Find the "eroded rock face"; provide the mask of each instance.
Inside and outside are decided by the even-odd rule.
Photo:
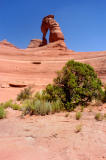
[[[27,47],[30,48],[36,48],[41,46],[42,42],[42,40],[38,39],[32,39],[30,42],[29,46]]]
[[[0,47],[10,47],[17,48],[17,47],[6,40],[2,40],[4,41],[0,41]]]
[[[48,30],[50,30],[49,42],[51,43],[52,42],[59,41],[57,40],[62,40],[64,43],[64,36],[62,32],[61,31],[59,24],[55,21],[54,16],[55,15],[49,15],[45,17],[44,17],[42,21],[41,30],[43,34],[42,43],[42,45],[46,45],[47,44],[46,35]]]

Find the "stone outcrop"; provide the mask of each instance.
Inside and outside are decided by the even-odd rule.
[[[61,31],[59,24],[55,21],[54,16],[55,15],[49,15],[45,17],[44,17],[42,21],[41,30],[43,34],[42,42],[42,46],[47,44],[46,35],[48,30],[50,30],[49,41],[50,43],[53,42],[60,40],[64,42],[64,36],[62,32]]]
[[[32,39],[30,42],[29,46],[27,47],[30,48],[36,48],[41,46],[42,42],[42,40],[38,39]]]
[[[2,40],[4,41],[0,41],[0,47],[10,47],[17,48],[17,47],[6,40]]]
[[[65,41],[59,40],[48,44],[44,46],[46,50],[47,49],[50,49],[55,50],[53,49],[58,50],[62,50],[66,51],[67,50],[66,45],[64,42]]]

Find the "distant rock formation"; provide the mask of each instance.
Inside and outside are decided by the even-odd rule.
[[[0,41],[0,47],[10,47],[17,48],[17,47],[6,40],[2,40],[4,41]]]
[[[29,43],[28,48],[36,48],[41,46],[42,42],[42,40],[38,39],[33,39],[30,41],[30,45]]]
[[[64,42],[64,36],[62,32],[61,31],[59,24],[55,21],[54,16],[55,15],[49,15],[45,17],[44,17],[42,21],[41,30],[43,34],[42,42],[42,46],[47,45],[46,35],[48,30],[50,30],[49,42],[52,43],[50,42],[54,42],[60,40]],[[65,46],[66,48],[66,45]]]
[[[54,16],[55,15],[49,15],[45,17],[44,17],[42,21],[41,28],[41,30],[43,34],[42,40],[38,39],[33,39],[31,40],[29,46],[28,44],[28,48],[35,48],[44,46],[48,48],[60,49],[64,50],[64,49],[66,50],[67,49],[66,45],[64,41],[64,36],[62,32],[61,31],[59,24],[55,21]],[[49,41],[48,46],[47,43],[46,35],[48,30],[50,30]]]

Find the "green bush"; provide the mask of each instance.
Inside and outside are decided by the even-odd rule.
[[[31,87],[27,87],[29,88],[26,88],[20,92],[17,96],[17,100],[19,101],[31,98],[32,94],[32,90]]]
[[[76,112],[76,120],[79,120],[80,119],[82,115],[81,112]]]
[[[86,106],[88,103],[92,101],[92,99],[97,99],[102,96],[103,92],[102,88],[102,84],[100,80],[101,79],[98,79],[97,75],[94,70],[90,65],[86,64],[85,64],[71,60],[72,61],[67,62],[63,69],[57,73],[57,77],[58,78],[54,79],[54,83],[53,85],[49,84],[44,92],[45,95],[49,102],[59,100],[64,104],[65,109],[70,111],[71,110],[75,108],[78,105]]]
[[[6,113],[3,107],[0,106],[0,119],[2,119],[6,117]]]

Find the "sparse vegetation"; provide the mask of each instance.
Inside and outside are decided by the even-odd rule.
[[[10,100],[4,103],[1,103],[0,106],[5,109],[9,108],[9,107],[13,109],[14,110],[20,110],[21,108],[21,106],[19,104],[15,103],[14,104],[12,100]]]
[[[76,120],[79,120],[80,119],[82,115],[81,112],[76,112]]]
[[[77,125],[75,129],[75,133],[79,133],[82,129],[82,125],[80,124],[81,125]]]
[[[85,111],[84,110],[84,106],[81,106],[81,112]]]
[[[19,93],[21,94],[18,94],[17,99],[19,101],[23,100],[23,106],[22,104],[23,112],[24,114],[37,115],[44,115],[52,113],[59,112],[62,110],[73,111],[78,105],[81,106],[81,111],[77,113],[76,114],[76,119],[80,119],[81,117],[81,112],[82,112],[83,112],[85,106],[94,99],[101,99],[99,98],[103,96],[102,84],[100,80],[101,79],[98,79],[97,75],[94,70],[90,65],[85,64],[71,60],[72,61],[67,62],[63,69],[57,73],[57,77],[58,78],[54,79],[54,83],[53,85],[51,84],[47,85],[46,89],[41,92],[37,92],[33,97],[31,87],[26,88]],[[18,108],[17,104],[14,108]]]
[[[6,117],[6,113],[3,107],[1,105],[0,108],[0,119],[2,119]]]
[[[5,109],[9,107],[13,107],[12,106],[13,101],[11,100],[7,101],[5,103],[1,103],[0,105]]]
[[[71,114],[67,113],[66,112],[65,117],[69,117],[69,115]]]
[[[104,119],[106,119],[106,112],[104,115]]]
[[[21,106],[20,105],[16,103],[12,103],[11,108],[14,110],[21,110]]]
[[[103,105],[103,102],[101,100],[97,99],[93,105],[94,106],[98,106],[98,107]]]
[[[106,84],[104,84],[104,93],[102,97],[102,102],[105,103],[106,103]]]
[[[20,101],[21,100],[30,99],[32,95],[32,89],[33,88],[29,87],[27,88],[26,88],[20,92],[17,96],[17,100]]]
[[[102,121],[103,119],[103,115],[100,113],[98,113],[95,115],[95,119],[98,121]]]
[[[42,116],[55,113],[56,112],[60,112],[62,109],[62,103],[61,105],[59,101],[51,102],[49,102],[45,100],[35,99],[31,99],[33,100],[26,100],[24,103],[22,109],[23,107],[23,113],[24,115],[28,114],[33,115],[42,115]]]

